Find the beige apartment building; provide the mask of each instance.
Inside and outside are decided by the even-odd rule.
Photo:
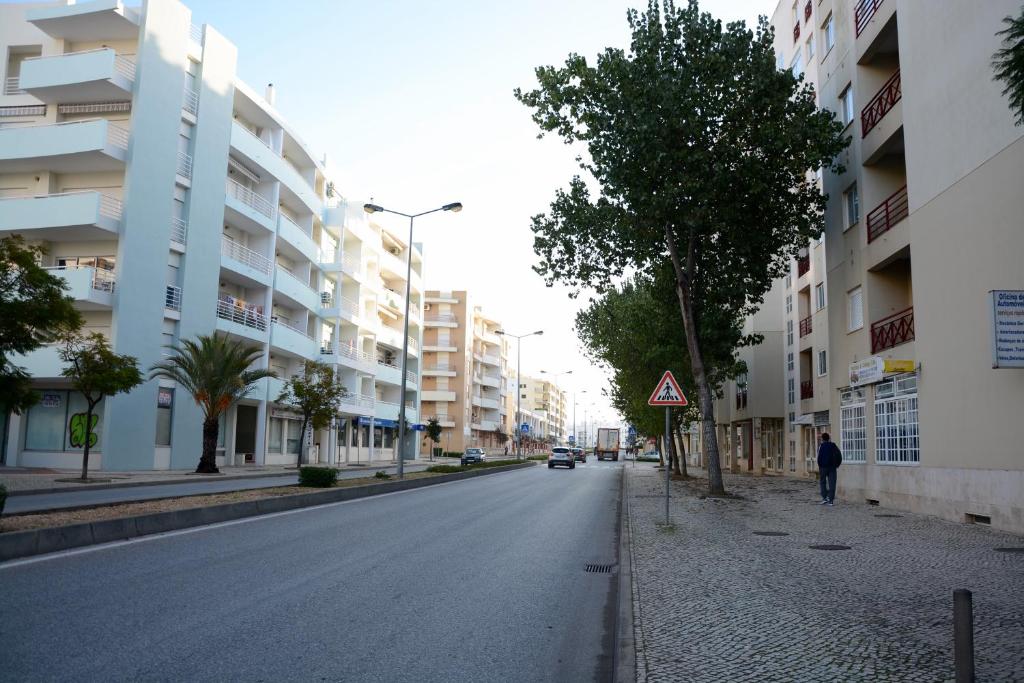
[[[567,415],[568,405],[567,392],[559,388],[555,382],[541,378],[524,376],[519,388],[522,410],[538,417],[537,429],[533,430],[531,436],[539,442],[553,444],[564,444],[568,436],[567,425]]]
[[[421,412],[425,421],[436,416],[443,430],[439,447],[447,451],[462,452],[468,447],[482,447],[495,452],[502,451],[510,431],[507,420],[508,380],[508,341],[496,332],[502,328],[497,321],[485,315],[480,306],[472,304],[468,291],[433,291],[425,292],[423,354],[423,388]]]
[[[1024,451],[1013,423],[1024,402],[1024,354],[1012,328],[1013,306],[994,307],[992,292],[1011,291],[1008,301],[1024,288],[1024,195],[1024,128],[1016,127],[1000,84],[992,80],[991,61],[1003,17],[1020,12],[1019,0],[993,0],[981,3],[930,3],[912,0],[782,1],[774,16],[781,65],[790,66],[799,51],[808,77],[816,81],[820,105],[836,112],[851,139],[842,175],[824,173],[821,184],[829,197],[824,243],[812,243],[796,268],[787,297],[787,474],[813,472],[814,444],[821,431],[830,431],[845,455],[839,479],[840,498],[872,502],[960,521],[974,521],[1017,532],[1024,532]],[[790,344],[790,322],[796,317],[798,337]],[[789,393],[799,386],[799,408]]]

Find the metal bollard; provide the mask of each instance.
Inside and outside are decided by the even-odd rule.
[[[974,659],[972,591],[964,589],[956,589],[954,593],[954,653],[955,679],[956,683],[975,683]]]

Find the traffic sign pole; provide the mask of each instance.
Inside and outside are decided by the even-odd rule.
[[[669,526],[669,505],[671,464],[670,459],[671,452],[670,440],[670,424],[671,406],[665,406],[665,441],[666,455],[665,460],[666,466],[665,471],[666,475],[665,480],[665,525]]]

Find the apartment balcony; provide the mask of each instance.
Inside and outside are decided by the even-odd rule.
[[[321,303],[320,294],[306,282],[301,279],[282,266],[277,265],[274,286],[276,292],[286,297],[296,304],[300,305],[314,312],[319,311]]]
[[[867,240],[869,244],[883,234],[887,232],[907,217],[909,213],[907,186],[905,185],[885,199],[882,203],[866,215],[867,231]]]
[[[799,321],[799,337],[802,338],[810,335],[813,330],[812,321],[812,316],[808,316]]]
[[[471,428],[478,431],[487,432],[493,432],[498,430],[499,426],[499,422],[490,420],[484,420],[471,423]]]
[[[77,308],[81,310],[110,310],[113,304],[113,298],[116,282],[115,272],[106,269],[89,266],[74,267],[69,266],[46,267],[51,274],[64,280],[67,287],[65,293],[74,300]]]
[[[246,284],[265,286],[270,286],[272,279],[272,263],[267,257],[226,237],[222,237],[221,256],[221,266],[241,276]]]
[[[385,288],[377,297],[378,306],[384,307],[390,309],[395,313],[400,316],[404,315],[405,297],[391,289]]]
[[[456,401],[456,392],[445,390],[422,390],[420,400],[426,402],[452,402]]]
[[[272,316],[270,341],[271,347],[283,352],[306,359],[318,359],[320,354],[317,342],[294,322]]]
[[[805,380],[800,382],[800,396],[801,400],[806,400],[814,398],[814,384],[813,380]]]
[[[75,42],[137,39],[139,31],[139,9],[134,7],[125,7],[120,0],[97,0],[93,2],[39,7],[26,10],[25,19],[50,37]]]
[[[66,104],[120,101],[130,99],[135,78],[135,62],[109,47],[91,50],[25,59],[21,66],[19,86],[21,90],[48,104]]]
[[[856,62],[861,65],[869,64],[879,55],[895,55],[898,51],[898,37],[896,16],[897,2],[893,0],[856,0],[854,8],[854,24],[856,39],[854,46]]]
[[[498,356],[486,354],[482,356],[481,355],[480,360],[484,365],[488,365],[496,367],[500,367],[500,357]]]
[[[348,393],[341,398],[341,410],[346,413],[351,414],[364,415],[368,416],[374,413],[376,399],[372,396],[365,396],[353,393]]]
[[[0,159],[5,172],[12,173],[45,170],[56,173],[73,173],[103,171],[120,171],[124,169],[129,139],[128,131],[104,119],[89,120],[52,124],[44,124],[0,129]]]
[[[423,322],[426,327],[445,328],[456,328],[458,325],[457,317],[452,314],[439,314],[435,313],[431,314],[427,313],[424,317]]]
[[[913,306],[872,323],[871,328],[871,337],[872,353],[876,354],[887,349],[915,340]]]
[[[437,343],[425,342],[423,348],[424,351],[429,352],[441,352],[456,353],[458,350],[457,346],[450,342]]]
[[[797,277],[799,278],[808,273],[810,269],[810,257],[809,255],[800,257],[797,260]]]
[[[499,346],[501,345],[501,340],[499,336],[490,332],[486,332],[479,335],[479,337],[484,343]]]
[[[86,241],[115,239],[120,231],[122,215],[122,205],[120,200],[100,192],[88,190],[56,194],[4,198],[0,199],[0,233],[18,233],[30,240]]]
[[[167,285],[165,294],[164,307],[167,310],[180,312],[182,299],[182,291],[180,287],[171,285]]]
[[[385,325],[382,325],[377,332],[377,341],[381,343],[397,349],[401,349],[403,345],[403,335],[402,330],[393,328]]]
[[[187,85],[183,89],[182,110],[193,118],[197,116],[199,103],[199,95]]]
[[[397,421],[399,417],[399,404],[394,402],[376,400],[373,409],[373,414],[376,419],[384,420]],[[411,418],[407,407],[406,419],[408,422]]]
[[[446,364],[435,364],[435,365],[424,367],[421,372],[423,377],[437,377],[441,376],[446,377],[456,377],[456,370],[454,365]],[[425,347],[423,348],[427,349],[430,347]]]
[[[496,399],[485,398],[481,396],[474,395],[471,401],[472,405],[485,409],[498,410],[500,406],[500,401]]]
[[[861,111],[862,147],[862,157],[864,165],[871,165],[876,163],[888,154],[900,154],[904,153],[902,108],[901,97],[901,73],[898,69],[882,86],[875,95]]]
[[[360,259],[356,254],[341,254],[326,252],[321,249],[318,253],[318,262],[321,268],[328,272],[341,272],[349,276],[358,282],[362,283],[365,278],[365,272]]]
[[[352,321],[358,316],[359,306],[357,301],[329,292],[322,292],[320,296],[320,305],[319,316],[325,318],[343,318]]]
[[[226,182],[225,190],[226,216],[234,219],[252,231],[256,231],[260,228],[273,232],[276,228],[276,209],[267,198],[229,178]]]
[[[186,244],[187,236],[187,223],[184,219],[176,217],[171,217],[171,223],[170,238],[171,242],[183,246]]]
[[[302,227],[288,218],[283,213],[279,213],[278,237],[289,244],[305,256],[310,261],[316,263],[319,258],[319,249],[312,238],[310,229]]]
[[[793,41],[795,42],[799,40],[801,31],[800,30],[800,24],[799,22],[795,24],[793,31]]]
[[[322,210],[322,203],[310,183],[287,161],[276,152],[264,141],[236,120],[232,122],[231,147],[281,182],[282,192],[291,203],[299,202],[315,215],[319,215]]]
[[[480,383],[482,386],[500,389],[501,385],[501,378],[487,375],[482,375],[480,378]]]
[[[267,337],[268,320],[265,315],[253,306],[246,306],[239,302],[234,302],[218,300],[216,306],[216,327],[218,331],[260,342],[265,342]]]
[[[376,375],[376,381],[392,385],[399,386],[401,382],[401,369],[396,365],[388,364],[378,360]]]

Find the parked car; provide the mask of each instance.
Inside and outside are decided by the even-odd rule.
[[[575,460],[572,451],[567,447],[554,447],[548,457],[548,469],[553,468],[557,465],[565,466],[571,469],[575,469]]]
[[[486,452],[481,448],[467,448],[461,459],[461,465],[465,465],[478,463],[482,463],[486,461]]]
[[[586,463],[587,459],[587,455],[584,449],[577,447],[572,447],[571,450],[575,461]]]

